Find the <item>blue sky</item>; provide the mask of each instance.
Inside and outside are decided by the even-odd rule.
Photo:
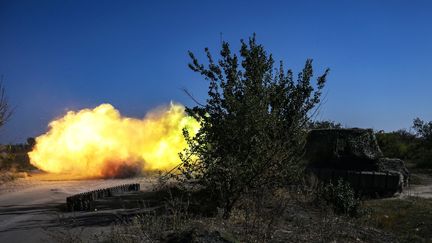
[[[418,116],[426,120],[432,120],[432,75],[432,1],[371,0],[319,1],[118,1],[101,0],[87,1],[81,0],[59,1],[36,0],[32,1],[0,0],[0,74],[4,75],[9,103],[15,107],[14,115],[8,124],[0,129],[0,143],[23,143],[27,137],[39,135],[47,130],[48,122],[70,110],[93,107],[106,102],[111,103],[126,116],[141,117],[151,108],[168,103],[172,100],[188,105],[194,105],[189,97],[183,93],[182,88],[187,88],[200,100],[205,100],[206,84],[199,76],[188,69],[188,50],[194,51],[203,61],[203,48],[208,47],[216,54],[219,49],[221,37],[237,49],[240,38],[247,38],[255,31],[257,38],[277,60],[283,60],[287,66],[298,72],[307,58],[313,58],[317,75],[328,66],[331,70],[325,92],[325,100],[318,118],[335,120],[347,126],[366,127],[387,131],[410,127],[413,119]]]

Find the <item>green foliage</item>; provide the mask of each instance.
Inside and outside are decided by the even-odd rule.
[[[432,122],[425,122],[418,118],[414,119],[412,128],[415,130],[415,134],[402,130],[388,133],[380,132],[376,134],[377,139],[380,147],[385,156],[403,159],[415,164],[416,167],[421,168],[432,168]]]
[[[416,117],[413,122],[413,128],[415,131],[418,138],[418,141],[416,149],[416,155],[415,160],[418,168],[432,168],[432,121],[426,122]]]
[[[416,136],[404,130],[398,130],[398,131],[386,133],[382,132],[377,133],[376,136],[379,145],[384,155],[388,157],[404,159],[408,159],[414,157],[413,151],[417,145]]]
[[[416,133],[421,139],[425,140],[430,143],[432,143],[432,121],[426,122],[425,122],[419,118],[415,118],[413,122],[413,128],[416,132]]]
[[[328,120],[324,120],[322,121],[316,121],[310,122],[309,127],[311,129],[338,129],[342,128],[342,126],[341,124],[334,121]]]
[[[319,197],[326,201],[327,203],[332,205],[333,209],[336,213],[348,215],[355,216],[359,214],[360,199],[356,196],[354,191],[348,182],[341,179],[339,179],[336,185],[331,182],[329,184],[325,185],[321,192],[319,193]]]
[[[249,191],[265,187],[274,187],[294,181],[299,177],[302,167],[299,163],[304,143],[305,135],[310,113],[320,100],[320,95],[325,83],[328,70],[316,79],[316,89],[310,84],[313,76],[312,61],[309,59],[295,81],[291,70],[285,71],[281,61],[278,69],[274,68],[274,62],[272,55],[268,55],[263,46],[257,43],[254,35],[246,42],[242,40],[239,55],[232,53],[228,43],[223,41],[219,60],[215,61],[207,47],[205,51],[208,61],[207,67],[200,63],[193,53],[189,53],[192,61],[188,66],[195,72],[199,73],[209,82],[208,97],[206,104],[187,109],[188,114],[196,118],[200,123],[201,127],[198,133],[192,138],[185,129],[184,134],[189,146],[180,156],[182,163],[179,169],[181,174],[178,178],[185,180],[193,179],[199,185],[208,189],[224,212],[224,216],[228,217],[232,208],[239,198]]]

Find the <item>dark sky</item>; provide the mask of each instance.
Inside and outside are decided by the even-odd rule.
[[[327,67],[331,68],[324,103],[318,118],[335,120],[347,126],[370,127],[376,129],[394,130],[409,127],[416,116],[432,121],[432,75],[432,1],[363,0],[359,1],[136,1],[83,0],[59,1],[36,0],[32,1],[0,0],[0,74],[4,75],[9,102],[15,109],[14,115],[7,125],[0,129],[0,143],[23,143],[27,137],[39,135],[46,131],[48,122],[70,110],[96,106],[102,103],[111,103],[126,116],[142,117],[150,108],[175,101],[188,105],[194,104],[181,88],[187,88],[200,100],[204,100],[206,95],[206,82],[187,68],[188,58],[186,51],[190,50],[202,57],[203,47],[209,47],[216,54],[219,48],[221,37],[232,44],[232,48],[238,48],[240,38],[246,38],[256,31],[257,38],[277,60],[281,59],[298,73],[306,58],[313,58],[316,72],[320,73]]]

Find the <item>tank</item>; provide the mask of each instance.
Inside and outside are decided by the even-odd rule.
[[[351,129],[319,129],[311,130],[308,135],[305,147],[305,158],[307,165],[307,170],[323,181],[335,181],[343,179],[351,184],[353,188],[362,193],[385,195],[392,195],[397,192],[401,192],[408,184],[409,180],[409,172],[405,165],[404,161],[396,158],[386,158],[380,149],[374,133],[372,129],[349,128]]]

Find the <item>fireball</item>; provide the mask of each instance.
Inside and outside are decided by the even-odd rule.
[[[33,150],[29,152],[30,162],[38,168],[47,172],[67,174],[82,177],[122,177],[147,171],[168,170],[173,168],[180,163],[178,153],[185,149],[187,145],[181,130],[186,129],[193,135],[199,130],[199,123],[193,118],[186,115],[183,105],[171,103],[168,107],[161,108],[151,111],[142,119],[122,117],[119,111],[109,104],[103,104],[93,109],[85,109],[78,111],[70,111],[64,116],[51,122],[47,133],[36,138],[36,144]]]

